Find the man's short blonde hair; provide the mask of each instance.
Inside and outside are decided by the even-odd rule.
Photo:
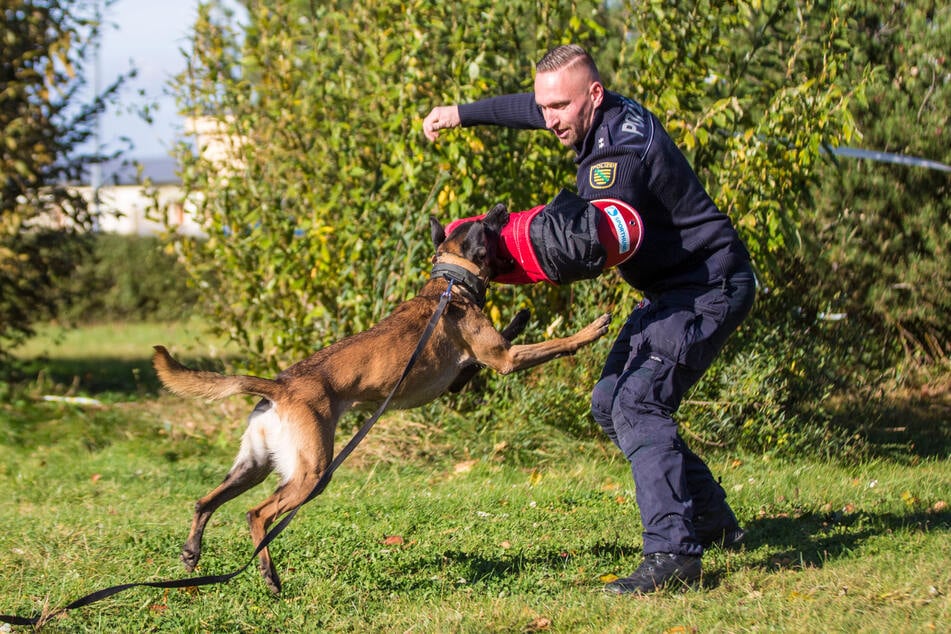
[[[536,64],[536,73],[556,71],[578,63],[584,64],[595,80],[600,81],[599,73],[595,62],[583,47],[573,44],[556,47],[548,51]]]

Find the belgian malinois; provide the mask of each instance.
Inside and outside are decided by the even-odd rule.
[[[397,382],[448,285],[447,275],[453,279],[452,298],[424,349],[391,403],[394,408],[410,408],[425,404],[468,379],[473,370],[483,365],[503,374],[528,368],[576,351],[606,334],[611,317],[605,313],[571,336],[525,345],[513,345],[510,340],[524,327],[527,313],[519,316],[500,333],[482,311],[486,286],[493,277],[505,271],[507,264],[496,253],[500,229],[508,222],[509,214],[504,205],[497,205],[483,219],[459,225],[447,238],[444,227],[431,216],[431,234],[436,250],[432,277],[415,297],[399,305],[394,312],[370,329],[330,345],[279,373],[274,379],[228,375],[186,368],[172,358],[163,346],[155,346],[153,364],[162,383],[177,395],[216,400],[240,393],[263,397],[250,415],[236,460],[222,483],[196,503],[192,526],[180,556],[187,570],[193,571],[200,558],[203,529],[217,508],[263,481],[274,470],[282,480],[274,493],[247,513],[252,540],[256,548],[275,519],[304,503],[332,459],[335,431],[340,416],[355,407],[373,409],[384,400]],[[259,565],[267,585],[276,593],[280,592],[280,580],[266,547],[259,555]]]

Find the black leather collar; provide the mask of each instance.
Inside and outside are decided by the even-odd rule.
[[[486,300],[487,285],[481,278],[464,268],[458,265],[442,262],[437,262],[433,267],[431,273],[431,278],[438,278],[451,279],[453,283],[458,285],[468,292],[472,299],[480,308],[484,307]]]

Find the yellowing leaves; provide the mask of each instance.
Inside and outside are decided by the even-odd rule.
[[[552,624],[551,619],[546,617],[536,617],[525,627],[524,632],[534,632],[546,630],[550,628]]]
[[[920,503],[920,499],[909,491],[906,490],[901,493],[901,498],[904,503],[909,506],[915,506]]]
[[[501,324],[502,320],[502,315],[500,310],[498,306],[493,303],[488,308],[489,315],[494,324]]]
[[[536,486],[541,483],[542,479],[542,475],[537,469],[533,469],[529,477],[529,482],[530,486]]]
[[[601,490],[606,492],[617,491],[621,486],[621,484],[608,478],[601,486]]]
[[[468,473],[472,471],[475,466],[479,461],[475,459],[463,461],[455,464],[454,469],[454,473],[459,474]]]
[[[447,187],[442,189],[439,193],[437,197],[437,202],[439,206],[443,208],[448,207],[450,203],[456,200],[456,194],[451,188]]]

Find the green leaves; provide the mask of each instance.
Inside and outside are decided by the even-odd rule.
[[[804,8],[787,2],[696,3],[689,5],[673,5],[659,1],[649,3],[650,13],[637,14],[635,4],[626,5],[632,13],[643,17],[635,22],[637,35],[622,54],[630,57],[638,77],[634,85],[645,104],[659,113],[669,131],[678,140],[720,207],[737,223],[766,284],[773,285],[782,274],[779,264],[785,251],[800,249],[801,210],[810,184],[816,181],[822,144],[835,145],[848,141],[855,128],[849,108],[853,91],[862,87],[862,77],[855,86],[840,74],[849,50],[841,46],[851,24],[837,7],[814,1]]]
[[[407,2],[254,5],[244,27],[210,4],[201,9],[187,71],[176,83],[184,113],[212,117],[221,125],[225,162],[182,148],[185,185],[211,238],[205,243],[180,247],[195,281],[209,283],[206,310],[221,331],[260,356],[247,362],[271,371],[343,336],[371,326],[425,281],[431,253],[426,218],[432,212],[443,221],[484,212],[499,201],[518,211],[542,203],[576,179],[572,156],[551,135],[490,128],[452,129],[431,145],[421,135],[420,120],[432,107],[531,89],[533,63],[552,45],[572,41],[587,45],[598,61],[607,87],[638,99],[656,112],[683,149],[722,210],[731,217],[751,250],[763,285],[784,295],[775,301],[772,315],[785,314],[812,298],[836,293],[815,287],[810,263],[817,261],[812,193],[824,161],[823,150],[855,139],[858,127],[851,108],[866,101],[883,110],[866,92],[872,76],[847,44],[863,15],[842,3],[770,1],[673,3],[662,0],[615,3],[530,2],[441,4],[421,1]],[[500,321],[520,306],[531,307],[537,325],[606,310],[629,311],[637,293],[609,276],[570,287],[495,287],[489,301]],[[917,78],[910,68],[893,78],[902,91],[921,86],[928,58],[919,59]],[[937,100],[921,94],[921,116],[940,111]],[[584,419],[586,382],[570,397]],[[757,390],[748,390],[741,400],[755,411]],[[775,419],[778,435],[798,421]],[[938,232],[920,244],[940,244]],[[888,204],[903,210],[895,191]],[[582,383],[559,376],[558,385]]]
[[[480,3],[471,11],[425,2],[387,2],[369,7],[351,3],[253,7],[244,29],[214,5],[204,6],[197,21],[187,72],[177,79],[181,110],[193,116],[211,116],[219,132],[197,140],[204,153],[181,148],[184,183],[211,238],[203,244],[181,246],[193,279],[213,281],[206,308],[219,328],[261,354],[262,367],[274,370],[322,345],[371,326],[403,299],[412,295],[426,278],[431,252],[427,216],[433,212],[443,221],[484,212],[498,201],[523,209],[539,203],[573,179],[573,167],[553,139],[500,130],[457,130],[430,145],[421,134],[421,119],[432,106],[480,98],[493,90],[525,90],[536,55],[549,43],[516,41],[507,36],[514,26],[532,21],[572,38],[586,39],[573,29],[588,29],[598,15],[590,4],[579,19],[566,3],[544,8],[538,16],[530,3]]]
[[[821,186],[815,189],[816,208],[806,228],[814,236],[817,256],[815,285],[830,289],[823,300],[836,302],[839,309],[881,325],[878,339],[902,350],[909,365],[936,363],[945,367],[951,346],[951,327],[945,317],[951,309],[951,283],[945,271],[951,269],[948,249],[951,233],[947,220],[951,215],[951,180],[946,173],[922,168],[848,160],[824,168]],[[863,90],[855,92],[855,145],[917,156],[951,164],[951,146],[948,142],[948,106],[951,102],[951,84],[947,80],[948,51],[951,46],[951,22],[931,2],[886,3],[856,2],[855,25],[847,68],[842,72],[870,74]]]

